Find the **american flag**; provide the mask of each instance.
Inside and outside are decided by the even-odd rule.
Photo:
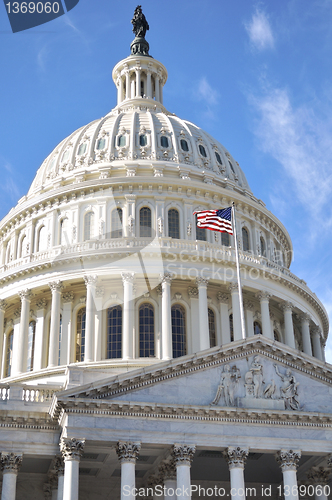
[[[197,216],[197,226],[202,228],[206,228],[215,231],[224,232],[233,235],[232,220],[232,207],[227,207],[227,208],[216,210],[209,210],[194,212]]]

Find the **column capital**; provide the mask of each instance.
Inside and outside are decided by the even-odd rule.
[[[60,445],[60,450],[62,454],[64,461],[71,460],[80,460],[80,458],[83,454],[84,451],[85,439],[69,438],[61,438]]]
[[[247,310],[254,311],[254,306],[253,301],[252,303],[249,299],[245,299],[243,303],[244,304],[244,308]]]
[[[30,302],[33,295],[30,289],[25,289],[23,290],[18,292],[18,294],[20,297],[21,301],[26,300]]]
[[[301,452],[298,450],[282,450],[278,451],[275,457],[277,462],[281,468],[282,472],[289,471],[296,471],[298,463],[301,457]]]
[[[321,329],[319,326],[315,325],[312,330],[313,335],[315,335],[321,337],[322,330]]]
[[[121,275],[123,283],[131,283],[131,285],[134,281],[134,279],[135,273],[127,272],[122,272]]]
[[[227,463],[228,463],[229,469],[236,468],[244,468],[249,452],[249,450],[245,448],[237,447],[228,447],[225,451],[224,449],[223,455]]]
[[[160,274],[160,282],[162,283],[166,283],[171,284],[171,282],[173,278],[173,274],[169,272],[164,272],[166,273]]]
[[[296,316],[298,317],[298,318],[302,323],[307,322],[309,323],[311,319],[311,316],[307,313],[302,312]]]
[[[137,458],[138,458],[141,447],[141,443],[137,442],[125,442],[119,441],[116,446],[116,452],[118,456],[120,463],[136,463]]]
[[[196,450],[196,446],[192,446],[183,444],[177,444],[177,443],[173,445],[172,452],[172,456],[174,459],[176,465],[190,465],[193,459],[193,456]]]
[[[330,468],[328,467],[312,467],[307,473],[307,477],[309,481],[315,485],[324,485],[328,484],[329,478],[332,472]]]
[[[162,286],[159,284],[158,286],[157,284],[156,291],[158,295],[158,296],[162,296]]]
[[[162,484],[162,479],[159,474],[154,474],[149,477],[147,481],[148,487],[150,487],[154,489],[156,486]]]
[[[233,282],[228,285],[228,288],[231,293],[236,292],[240,291],[239,290],[238,284],[237,282]]]
[[[98,279],[97,275],[84,275],[83,278],[86,286],[90,285],[91,286],[96,286],[96,284]]]
[[[7,306],[7,302],[5,300],[1,299],[0,302],[0,311],[5,312]]]
[[[206,286],[206,288],[209,282],[209,278],[197,277],[195,281],[196,281],[196,285],[199,287],[200,286]]]
[[[5,473],[9,472],[11,473],[15,473],[17,474],[21,466],[23,457],[23,454],[19,453],[7,452],[3,452],[1,455],[1,470]]]
[[[72,291],[62,292],[62,300],[64,303],[68,303],[73,302],[74,298],[74,293]]]
[[[170,461],[163,461],[160,465],[159,467],[160,475],[163,481],[167,479],[176,479],[176,466],[174,458],[172,457]]]
[[[39,310],[45,309],[47,306],[47,301],[43,298],[41,299],[39,299],[36,303],[36,309]]]
[[[62,456],[61,455],[57,455],[54,459],[52,468],[57,476],[63,476],[64,474],[64,461]]]
[[[328,467],[330,467],[332,470],[332,453],[328,455],[327,459],[327,463]]]
[[[286,301],[279,304],[279,307],[283,312],[290,311],[292,312],[295,307],[294,304],[288,301]]]
[[[229,303],[229,300],[230,298],[228,294],[222,292],[218,292],[217,297],[217,298],[219,301],[219,302],[227,304]]]
[[[255,296],[261,301],[269,301],[272,295],[269,292],[265,291],[260,291],[255,294]]]
[[[52,292],[52,293],[57,292],[61,292],[63,288],[63,284],[62,281],[58,280],[59,281],[56,281],[48,283],[48,285],[50,288]]]
[[[189,287],[188,290],[188,294],[190,298],[198,298],[198,288],[196,287]]]

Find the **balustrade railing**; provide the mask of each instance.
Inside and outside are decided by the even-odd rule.
[[[31,386],[15,384],[11,386],[3,383],[0,387],[0,402],[15,401],[22,401],[32,403],[46,403],[51,401],[54,393],[60,390],[60,387],[42,386]]]

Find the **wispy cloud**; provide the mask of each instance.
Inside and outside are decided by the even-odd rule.
[[[193,93],[195,100],[203,102],[205,106],[205,110],[204,114],[206,118],[213,119],[215,118],[215,107],[219,101],[219,95],[217,91],[211,87],[211,86],[204,75],[199,81],[195,88]]]
[[[274,47],[274,38],[268,17],[265,13],[257,9],[248,23],[245,23],[245,27],[249,36],[250,41],[253,47],[260,50],[270,49]]]
[[[46,59],[49,52],[47,47],[48,46],[44,45],[38,50],[37,57],[37,64],[39,69],[43,72],[47,71],[46,70]]]
[[[1,164],[1,169],[0,169],[2,177],[2,181],[0,185],[0,191],[3,192],[7,199],[11,201],[16,203],[20,196],[20,190],[18,185],[15,179],[16,177],[15,171],[11,164],[3,158],[0,158]]]

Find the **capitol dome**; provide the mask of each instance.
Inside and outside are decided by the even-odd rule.
[[[197,445],[205,472],[210,468],[206,461],[221,445],[232,472],[231,483],[241,477],[247,454],[263,456],[276,484],[280,478],[270,458],[275,451],[282,466],[290,459],[294,471],[302,453],[296,451],[301,441],[312,466],[322,463],[311,457],[327,451],[325,437],[332,422],[330,398],[332,372],[323,355],[329,326],[326,309],[304,281],[291,272],[292,242],[285,227],[252,192],[236,159],[220,143],[197,126],[167,111],[163,103],[163,88],[168,77],[165,67],[150,55],[144,32],[137,34],[131,46],[131,55],[114,66],[113,79],[117,89],[117,104],[111,112],[76,131],[62,141],[42,163],[28,192],[0,223],[0,368],[4,426],[15,429],[2,436],[4,483],[15,499],[15,480],[7,478],[18,473],[23,454],[24,484],[35,485],[32,494],[20,493],[25,500],[40,498],[46,475],[38,472],[37,461],[48,461],[47,484],[58,492],[57,500],[78,500],[79,461],[85,448],[86,476],[82,483],[88,498],[106,498],[105,484],[95,478],[101,470],[106,478],[111,470],[115,498],[119,497],[120,484],[135,484],[135,464],[141,449],[144,466],[136,477],[142,484],[175,481],[175,466],[186,468],[184,475],[178,474],[178,484],[187,485],[190,464]],[[198,227],[195,212],[222,208],[235,206],[238,242],[232,235]],[[282,449],[290,447],[285,457],[279,449],[272,426],[282,429]],[[237,279],[236,246],[238,250],[242,284]],[[291,486],[296,474],[285,477]]]

